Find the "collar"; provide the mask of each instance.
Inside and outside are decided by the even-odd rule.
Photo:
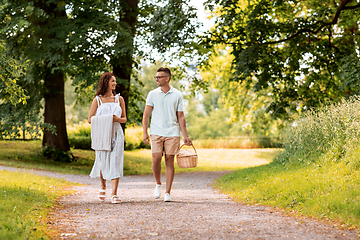
[[[161,89],[161,87],[158,87],[158,92],[161,93],[165,94],[165,95],[170,93],[174,91],[174,89],[170,84],[170,88],[168,92],[166,93],[164,93]]]

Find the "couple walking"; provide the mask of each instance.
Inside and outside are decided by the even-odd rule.
[[[149,139],[148,128],[150,116],[151,116],[150,135],[152,158],[152,170],[155,178],[156,184],[154,192],[154,198],[159,198],[161,195],[161,161],[164,153],[166,169],[165,175],[166,183],[166,189],[164,199],[165,203],[171,201],[170,194],[175,172],[174,169],[174,158],[178,151],[180,146],[180,129],[184,138],[184,144],[191,145],[192,143],[187,133],[186,126],[186,122],[183,110],[183,97],[180,91],[170,86],[171,72],[169,68],[158,68],[155,78],[158,88],[149,92],[146,100],[146,104],[143,116],[143,139],[144,143],[149,144]],[[120,197],[116,195],[119,182],[119,178],[123,176],[124,146],[124,136],[120,123],[124,123],[127,121],[125,109],[125,103],[120,94],[115,94],[116,82],[115,74],[110,73],[104,73],[100,79],[97,92],[91,106],[88,120],[92,125],[92,146],[95,151],[95,162],[89,177],[100,177],[101,185],[98,198],[102,202],[105,200],[106,180],[111,180],[112,184],[112,192],[111,203],[121,203]],[[109,137],[105,136],[110,134],[110,149],[104,150],[104,143]],[[112,122],[111,133],[106,134],[109,121]]]

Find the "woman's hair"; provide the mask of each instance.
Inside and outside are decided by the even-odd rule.
[[[105,95],[108,89],[110,79],[116,76],[113,73],[109,72],[105,72],[100,78],[100,80],[98,84],[98,88],[96,92],[96,95]],[[113,94],[115,95],[116,93],[113,89]]]

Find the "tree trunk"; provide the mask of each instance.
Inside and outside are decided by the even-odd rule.
[[[116,58],[112,59],[111,63],[113,68],[113,73],[115,74],[119,81],[116,88],[116,92],[121,94],[124,99],[126,107],[126,112],[128,115],[128,106],[130,91],[130,82],[132,70],[133,56],[133,46],[127,49],[131,49],[120,55]],[[120,5],[123,11],[121,11],[120,21],[127,25],[131,34],[131,40],[123,34],[118,34],[116,41],[116,45],[124,46],[124,43],[133,45],[133,40],[135,33],[135,26],[139,12],[138,6],[139,0],[120,0]],[[122,124],[122,127],[125,135],[125,124]]]
[[[65,23],[67,19],[65,8],[61,7],[56,1],[41,0],[33,2],[34,6],[43,10],[47,15],[47,17],[34,17],[33,21],[34,25],[38,26],[38,32],[33,33],[40,39],[49,46],[44,48],[40,47],[39,49],[43,51],[45,56],[43,60],[38,62],[39,72],[44,81],[44,97],[45,101],[44,120],[44,124],[50,124],[56,127],[56,132],[55,134],[50,131],[44,131],[43,142],[43,146],[47,146],[58,149],[64,152],[70,150],[66,128],[65,108],[64,91],[64,74],[62,70],[54,70],[60,68],[64,62],[60,61],[50,64],[49,55],[66,58],[66,50],[56,45],[56,43],[60,44],[67,40],[61,35],[54,34],[54,28],[58,27],[51,22],[55,19],[63,19]]]
[[[46,74],[44,83],[45,93],[44,92],[45,103],[44,122],[56,126],[56,134],[54,134],[50,131],[45,131],[43,138],[43,146],[48,146],[52,148],[56,148],[62,151],[68,151],[70,148],[68,141],[67,133],[66,128],[65,107],[64,92],[64,75],[62,72],[56,71],[54,73],[50,73],[51,71],[49,68],[49,74]]]

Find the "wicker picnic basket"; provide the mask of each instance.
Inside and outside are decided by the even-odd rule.
[[[194,151],[195,152],[192,152],[188,150],[180,149],[186,144],[183,144],[180,148],[178,153],[177,156],[177,161],[178,167],[183,168],[193,168],[197,166],[198,160],[198,156],[195,148],[192,144],[191,146],[193,147]]]

